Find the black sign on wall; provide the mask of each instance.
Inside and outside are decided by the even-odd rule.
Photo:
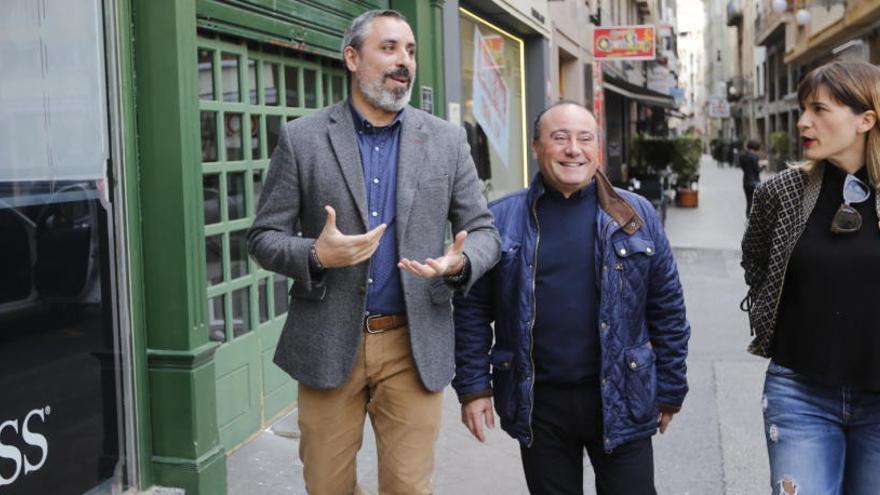
[[[433,95],[433,88],[428,86],[421,86],[421,109],[431,114],[434,114]]]

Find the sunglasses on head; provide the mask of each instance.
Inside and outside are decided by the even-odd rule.
[[[836,212],[832,220],[831,227],[831,232],[837,234],[846,234],[856,232],[861,228],[862,220],[860,213],[850,205],[863,202],[870,197],[870,189],[868,185],[853,175],[847,174],[844,182],[843,191],[843,202]]]

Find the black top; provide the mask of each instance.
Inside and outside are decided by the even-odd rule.
[[[760,169],[758,156],[750,150],[747,150],[741,154],[739,158],[739,163],[743,171],[743,184],[745,185],[756,184],[760,182]]]
[[[842,190],[846,173],[827,163],[817,203],[790,257],[780,303],[772,356],[780,364],[828,385],[845,385],[880,391],[880,304],[877,299],[880,294],[880,233],[873,190],[868,200],[852,205],[862,216],[862,225],[860,231],[849,234],[833,234],[830,230],[831,220],[842,202]],[[869,185],[866,168],[862,169],[855,175]]]
[[[536,381],[546,383],[598,383],[600,364],[600,351],[597,328],[599,296],[596,284],[595,255],[596,218],[598,205],[595,181],[566,199],[558,192],[549,187],[537,202],[539,233],[536,278],[536,312],[534,328],[534,357]]]

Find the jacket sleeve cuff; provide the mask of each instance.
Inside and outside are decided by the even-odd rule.
[[[676,406],[664,404],[658,404],[658,410],[662,413],[668,413],[675,414],[679,412],[681,408],[681,406]]]
[[[459,402],[462,404],[466,404],[480,398],[492,397],[492,390],[485,390],[459,395]]]

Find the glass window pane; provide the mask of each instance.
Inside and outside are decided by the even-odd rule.
[[[275,316],[277,317],[287,313],[288,307],[288,296],[287,281],[286,277],[276,274],[275,273],[273,281],[274,302]]]
[[[317,71],[310,69],[306,69],[303,71],[304,81],[305,107],[310,108],[318,108],[317,87]]]
[[[227,211],[229,221],[247,216],[246,215],[245,176],[245,172],[236,172],[227,174]]]
[[[286,106],[291,107],[299,107],[299,68],[289,66],[285,66],[285,76],[286,98]]]
[[[226,161],[239,161],[244,159],[243,151],[242,121],[243,117],[241,113],[228,113],[224,115],[225,125]]]
[[[249,332],[251,330],[250,317],[250,307],[249,286],[235,291],[231,294],[232,300],[232,313],[233,335],[234,338]]]
[[[261,120],[259,115],[251,115],[250,119],[251,121],[251,158],[254,160],[262,159],[260,144],[260,134]]]
[[[259,318],[259,322],[262,323],[268,321],[269,317],[268,300],[268,279],[264,278],[258,282],[258,298]]]
[[[215,93],[213,73],[213,57],[214,51],[207,49],[198,49],[198,67],[200,94],[200,100],[215,100]]]
[[[214,235],[206,238],[206,256],[207,268],[206,272],[208,285],[210,286],[218,284],[223,281],[222,235]]]
[[[208,225],[221,221],[220,204],[219,198],[220,192],[219,174],[208,174],[203,176],[203,194],[204,206],[205,224]]]
[[[221,76],[223,91],[223,101],[236,102],[241,101],[240,93],[239,72],[239,56],[231,53],[221,53],[221,67],[222,69]]]
[[[326,102],[330,102],[332,98],[331,91],[330,75],[325,72],[322,76],[322,86],[324,99]]]
[[[257,79],[256,60],[248,60],[247,64],[248,68],[249,94],[249,98],[250,104],[256,105],[258,102]]]
[[[249,274],[248,261],[246,229],[229,233],[229,239],[230,251],[229,255],[230,265],[230,274],[233,279]]]
[[[201,158],[203,163],[212,162],[216,162],[218,158],[216,119],[216,112],[202,111],[200,115],[201,125],[201,150],[202,148]]]
[[[253,196],[255,205],[259,203],[259,198],[261,194],[263,186],[263,169],[258,169],[253,171]]]
[[[333,101],[336,102],[342,101],[344,98],[343,90],[344,84],[342,76],[333,76],[331,82],[332,80],[332,87]]]
[[[266,121],[267,151],[270,158],[277,144],[281,128],[281,117],[276,115],[266,116]]]
[[[225,306],[225,294],[209,299],[208,310],[208,315],[209,337],[210,341],[225,342],[226,340],[225,323],[226,321],[224,308]]]
[[[278,64],[263,63],[262,83],[264,92],[265,104],[273,106],[279,105],[278,84]]]

